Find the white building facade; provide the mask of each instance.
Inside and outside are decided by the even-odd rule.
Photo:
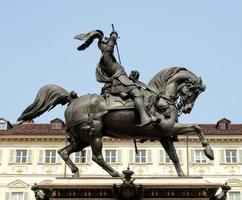
[[[17,125],[12,125],[4,119],[0,117],[0,199],[7,200],[34,200],[34,194],[31,190],[31,186],[37,183],[47,183],[53,180],[57,177],[71,177],[71,173],[69,169],[58,155],[57,150],[65,146],[67,142],[64,127],[64,123],[59,119],[54,119],[48,124],[42,124],[28,123]],[[207,138],[211,145],[214,151],[215,157],[215,161],[209,161],[205,156],[200,142],[197,136],[193,134],[183,136],[179,136],[179,142],[175,143],[181,166],[187,176],[200,176],[208,180],[223,183],[227,182],[232,188],[229,194],[229,200],[242,200],[242,124],[232,124],[228,119],[222,119],[216,124],[205,124],[201,125]],[[138,143],[139,154],[135,153],[134,145],[132,140],[104,138],[103,153],[106,161],[113,167],[120,172],[129,166],[135,172],[135,176],[148,177],[168,177],[177,176],[173,165],[159,142],[146,142],[142,144]],[[79,168],[81,176],[109,176],[102,168],[92,161],[91,149],[89,147],[81,152],[75,153],[70,157]]]

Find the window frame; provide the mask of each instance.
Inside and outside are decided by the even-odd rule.
[[[189,151],[189,161],[191,164],[198,165],[213,165],[213,161],[208,159],[205,154],[204,151],[204,149],[198,148],[191,148]],[[202,158],[202,155],[200,154],[203,154],[205,159],[206,159],[206,162],[197,162],[198,160],[197,161],[197,157],[196,153],[199,152],[201,153],[199,153]]]
[[[56,164],[57,162],[57,150],[53,149],[45,149],[44,154],[44,163],[47,164]],[[50,155],[47,156],[47,152],[50,152]],[[52,155],[53,151],[55,155]],[[54,159],[54,162],[52,162],[52,159]],[[49,159],[49,160],[47,163],[47,159]]]
[[[24,148],[13,148],[15,149],[10,149],[9,162],[7,163],[12,164],[20,165],[31,164],[32,162],[32,149]],[[21,152],[20,155],[16,155],[18,154],[18,151],[26,151],[26,159],[23,163],[23,155]],[[20,157],[20,160],[18,160],[18,157]]]
[[[87,162],[87,150],[83,149],[85,150],[80,151],[75,153],[74,158],[75,164],[86,164]],[[82,155],[82,153],[84,153],[85,151],[85,155]],[[84,162],[81,161],[84,159]],[[81,155],[78,155],[79,154]]]
[[[58,150],[53,148],[48,148],[44,149],[39,149],[39,155],[38,155],[39,157],[38,164],[51,165],[55,165],[62,164],[63,161],[59,154],[58,155]],[[56,156],[55,161],[54,163],[50,162],[51,163],[46,163],[46,151],[55,151],[56,153],[55,152]]]
[[[242,164],[242,149],[240,148],[229,148],[225,149],[220,149],[220,164],[224,165],[222,164],[233,165]],[[235,151],[236,153],[236,162],[234,161],[233,163],[233,156],[231,154],[229,155],[230,159],[230,160],[227,159],[228,157],[226,153],[227,152],[229,151]],[[230,157],[231,155],[232,157]]]
[[[137,150],[139,151],[143,151],[143,149],[146,153],[145,154],[145,162],[140,162],[141,161],[139,157],[139,161],[138,163],[136,158],[137,156],[136,151],[134,149],[130,149],[129,152],[129,164],[142,165],[148,164],[152,164],[152,150],[148,148],[144,148]]]
[[[18,164],[25,164],[27,163],[28,155],[28,150],[26,149],[16,149],[15,152],[15,163]],[[17,154],[20,153],[20,155]],[[25,154],[25,155],[22,154],[26,153]]]
[[[169,157],[167,153],[164,149],[160,149],[159,152],[159,164],[162,164],[173,165],[173,163],[171,159]],[[177,148],[176,150],[179,160],[179,162],[182,166],[183,162],[183,157],[182,159],[183,153],[182,148]]]
[[[236,200],[240,200],[241,198],[241,192],[239,191],[229,191],[228,194],[228,200]],[[229,195],[234,194],[237,193],[239,194],[239,198],[237,199],[235,199],[233,196],[233,199],[231,199],[231,196]]]

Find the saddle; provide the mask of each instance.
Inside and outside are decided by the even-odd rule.
[[[115,95],[110,95],[106,97],[105,98],[108,111],[109,110],[113,110],[130,109],[134,109],[134,101],[130,98],[126,98],[124,99],[117,95],[113,96]]]

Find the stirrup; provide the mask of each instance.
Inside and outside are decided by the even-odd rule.
[[[149,120],[141,124],[137,125],[137,127],[143,127],[148,126],[152,124],[156,124],[159,123],[159,119],[153,116],[151,116]]]

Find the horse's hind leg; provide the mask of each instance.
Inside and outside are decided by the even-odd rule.
[[[79,177],[79,170],[75,164],[72,161],[69,157],[71,153],[76,152],[78,152],[82,150],[86,147],[90,145],[82,141],[75,141],[75,142],[70,144],[63,148],[59,150],[58,151],[59,154],[65,162],[69,167],[74,177]]]
[[[98,164],[99,165],[113,177],[118,177],[122,176],[107,163],[105,161],[102,154],[102,148],[103,144],[102,139],[102,124],[101,120],[94,120],[93,123],[94,127],[95,127],[87,136],[82,139],[86,140],[84,141],[90,144],[92,151],[92,160]]]
[[[109,165],[106,163],[103,157],[102,152],[102,138],[96,137],[98,138],[96,138],[91,142],[92,154],[93,152],[92,160],[96,162],[99,165],[113,177],[121,177],[121,175]]]
[[[180,165],[179,160],[175,147],[174,148],[173,138],[169,137],[168,138],[164,138],[160,139],[160,142],[167,153],[169,157],[172,161],[177,172],[177,175],[180,176],[185,176],[185,175]]]

